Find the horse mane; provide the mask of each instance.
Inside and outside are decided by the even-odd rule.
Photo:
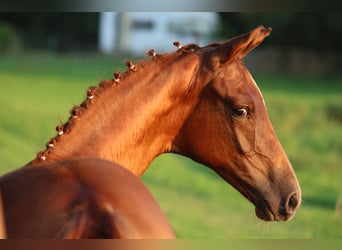
[[[67,121],[63,125],[62,123],[56,126],[57,135],[49,139],[44,150],[37,153],[36,157],[32,162],[38,163],[47,160],[47,156],[53,149],[60,140],[62,136],[69,133],[75,124],[82,115],[84,113],[90,108],[92,104],[96,99],[100,98],[101,94],[105,92],[109,89],[114,87],[120,84],[124,81],[128,79],[138,68],[143,69],[148,68],[152,64],[158,62],[166,60],[171,59],[176,55],[185,54],[200,50],[209,46],[201,47],[194,43],[191,43],[184,46],[181,46],[180,42],[174,41],[173,45],[179,49],[175,52],[171,53],[157,54],[152,48],[145,54],[153,59],[147,60],[140,60],[135,64],[131,61],[126,61],[125,63],[128,69],[127,71],[123,72],[114,72],[112,79],[103,80],[98,83],[98,85],[88,87],[85,100],[78,106],[74,106],[70,111],[70,115]]]

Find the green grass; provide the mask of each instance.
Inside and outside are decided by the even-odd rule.
[[[284,223],[268,223],[258,220],[254,213],[254,207],[234,189],[209,169],[181,156],[173,155],[165,155],[156,159],[143,177],[143,181],[147,184],[159,202],[180,238],[342,238],[342,215],[338,215],[335,210],[336,201],[342,193],[342,78],[313,78],[301,76],[288,76],[256,75],[255,79],[264,94],[270,117],[277,134],[292,162],[301,184],[303,195],[303,204],[292,221]],[[88,86],[96,84],[102,79],[112,77],[112,72],[124,68],[123,61],[111,57],[71,55],[37,54],[13,55],[1,55],[0,61],[0,175],[15,169],[31,160],[44,145],[48,138],[55,134],[54,128],[60,120],[65,121],[72,106],[82,101]]]

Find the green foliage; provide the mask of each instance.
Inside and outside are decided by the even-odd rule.
[[[143,181],[147,184],[159,202],[180,238],[342,238],[342,217],[336,210],[336,203],[342,192],[341,178],[342,174],[342,132],[340,119],[342,103],[342,93],[341,78],[329,79],[321,79],[309,77],[289,76],[256,75],[255,79],[264,95],[267,104],[269,116],[280,139],[297,173],[303,191],[303,203],[296,215],[289,223],[268,223],[258,220],[254,213],[254,207],[245,198],[208,168],[183,157],[175,155],[164,155],[156,159],[143,177]],[[1,84],[0,99],[0,170],[1,174],[17,168],[29,161],[43,148],[48,138],[55,134],[54,128],[60,120],[65,121],[72,106],[82,101],[88,86],[97,84],[102,78],[112,78],[112,72],[123,69],[123,60],[119,61],[109,57],[89,56],[63,56],[51,54],[27,55],[6,56],[0,57],[0,80]]]
[[[0,22],[0,53],[9,52],[13,51],[18,48],[18,41],[17,34],[13,26],[9,24],[4,22]]]

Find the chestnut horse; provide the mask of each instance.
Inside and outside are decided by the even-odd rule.
[[[271,29],[260,26],[250,32],[221,43],[200,47],[195,44],[183,46],[178,42],[174,43],[178,50],[169,54],[158,54],[152,49],[148,53],[153,59],[135,64],[131,61],[125,62],[129,69],[123,73],[115,72],[113,79],[103,81],[97,86],[88,88],[86,100],[80,105],[73,108],[69,119],[65,124],[57,126],[57,135],[49,140],[45,150],[38,153],[36,158],[25,166],[1,178],[0,187],[3,193],[4,208],[8,237],[44,237],[62,236],[79,237],[136,237],[131,232],[136,230],[138,236],[145,237],[143,229],[149,230],[146,220],[150,220],[150,229],[160,228],[161,237],[173,236],[160,211],[152,204],[145,204],[145,208],[138,205],[140,194],[135,180],[130,177],[118,178],[116,172],[119,164],[139,177],[159,154],[171,152],[183,155],[211,168],[255,205],[256,216],[267,221],[286,221],[292,218],[301,202],[301,190],[293,169],[272,127],[261,92],[241,59],[262,42],[270,34]],[[126,199],[117,194],[122,189],[130,193]],[[110,164],[98,159],[105,159],[115,163]],[[112,232],[118,230],[124,232],[118,235]],[[135,217],[130,212],[134,205]],[[130,230],[121,229],[128,224]],[[154,203],[150,197],[148,203]],[[130,191],[126,184],[132,186]],[[82,157],[93,157],[86,160]],[[147,214],[146,209],[151,209]]]
[[[12,238],[123,238],[175,238],[174,233],[168,221],[150,192],[137,176],[133,175],[129,170],[107,160],[95,158],[74,158],[76,159],[65,160],[38,166],[29,166],[9,174],[0,181],[3,192],[7,237]]]
[[[2,200],[1,189],[0,192],[0,239],[5,239],[6,237],[6,233],[4,220],[3,207]]]

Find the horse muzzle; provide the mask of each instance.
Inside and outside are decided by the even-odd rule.
[[[297,193],[293,193],[284,199],[282,199],[278,206],[276,206],[266,200],[261,200],[257,203],[255,208],[255,212],[258,218],[259,218],[266,221],[288,221],[293,218],[294,215],[296,211],[300,205],[301,201],[300,195],[297,194]]]

